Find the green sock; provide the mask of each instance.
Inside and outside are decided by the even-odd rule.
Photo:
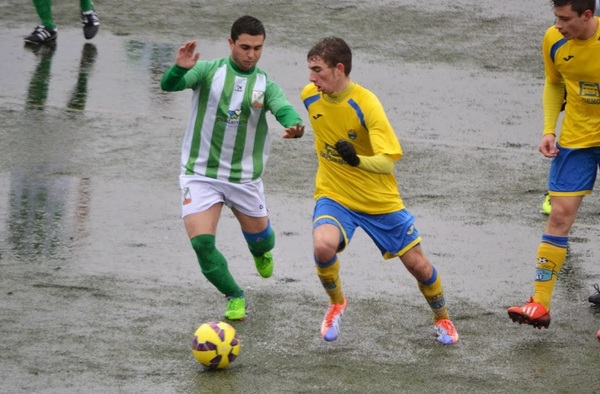
[[[49,29],[53,30],[57,29],[53,19],[52,10],[52,0],[33,0],[34,5],[37,13],[41,21],[42,25]]]
[[[220,292],[227,296],[239,297],[243,297],[244,293],[242,289],[237,284],[229,271],[227,262],[225,258],[215,247],[215,236],[208,234],[202,234],[191,239],[192,246],[196,253],[203,274]]]
[[[93,9],[93,1],[91,0],[80,0],[80,8],[81,12],[85,12],[92,11]]]

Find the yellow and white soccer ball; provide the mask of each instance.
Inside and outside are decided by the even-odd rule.
[[[192,353],[199,362],[210,369],[221,369],[226,367],[236,359],[240,351],[240,342],[238,338],[236,330],[229,324],[224,322],[210,322],[202,324],[198,327],[194,334]]]

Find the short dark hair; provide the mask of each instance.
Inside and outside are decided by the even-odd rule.
[[[241,34],[247,34],[253,36],[257,36],[261,35],[266,38],[266,34],[265,29],[261,21],[254,17],[246,15],[237,19],[233,24],[231,28],[231,38],[235,43]]]
[[[319,40],[309,51],[307,55],[307,60],[312,60],[318,58],[322,59],[326,65],[332,68],[336,66],[339,63],[343,64],[346,77],[350,74],[352,67],[352,53],[350,48],[344,40],[338,37],[331,36]]]
[[[595,10],[596,2],[595,0],[551,0],[552,7],[560,7],[568,5],[571,5],[572,10],[576,12],[580,16],[588,9],[592,11],[592,14],[595,14]]]

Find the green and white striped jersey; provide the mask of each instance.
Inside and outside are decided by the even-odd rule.
[[[163,90],[174,91],[189,88],[193,90],[191,114],[183,142],[181,160],[182,174],[190,175],[194,174],[235,183],[245,183],[261,178],[269,156],[271,142],[265,113],[269,110],[284,127],[289,127],[302,122],[298,113],[294,110],[281,88],[274,82],[269,80],[265,72],[257,67],[247,72],[239,69],[229,57],[207,61],[200,61],[192,68],[187,70],[176,65],[167,70],[162,82]]]

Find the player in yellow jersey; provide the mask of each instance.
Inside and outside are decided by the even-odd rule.
[[[549,215],[552,209],[550,195],[547,191],[544,196],[544,199],[541,206],[541,212],[546,215]],[[596,16],[600,16],[600,0],[595,0],[595,14]],[[566,106],[566,93],[565,96],[563,103],[561,107],[561,111],[565,111],[564,110]]]
[[[315,147],[318,160],[315,195],[316,203],[313,216],[313,236],[314,258],[319,278],[330,299],[330,305],[321,327],[321,333],[325,341],[335,341],[339,334],[341,317],[348,305],[341,286],[338,253],[345,249],[357,228],[362,228],[376,244],[385,259],[399,257],[410,273],[417,279],[419,288],[433,311],[437,340],[446,346],[458,342],[458,334],[448,315],[440,275],[424,253],[421,244],[421,238],[414,224],[414,217],[404,206],[393,171],[394,164],[402,155],[402,149],[380,101],[373,93],[350,79],[352,56],[351,50],[343,38],[329,37],[321,40],[310,49],[307,56],[310,83],[302,90],[301,97],[308,113],[314,133]]]
[[[546,78],[543,95],[544,127],[539,149],[545,157],[552,158],[548,183],[548,187],[552,202],[552,209],[538,249],[533,297],[524,305],[508,308],[508,315],[513,321],[528,324],[538,328],[549,327],[551,298],[557,278],[566,257],[569,233],[584,196],[592,192],[600,161],[600,18],[594,16],[596,0],[552,0],[553,8],[556,19],[555,25],[546,31],[542,44],[543,58]],[[555,134],[556,126],[565,94],[568,96],[558,142]]]

